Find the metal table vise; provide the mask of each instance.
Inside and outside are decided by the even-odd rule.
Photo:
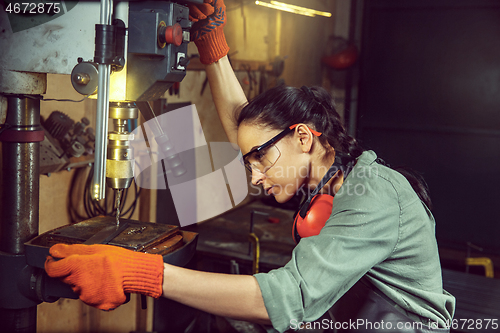
[[[57,279],[50,278],[44,271],[44,264],[51,246],[58,243],[71,244],[107,244],[122,247],[134,251],[162,255],[165,263],[180,266],[186,265],[195,253],[198,233],[183,231],[176,226],[122,219],[118,225],[114,217],[95,217],[78,223],[60,227],[42,234],[25,243],[25,254],[17,255],[0,252],[0,307],[7,309],[13,309],[30,307],[43,302],[54,302],[61,298],[68,298],[77,299],[78,295],[71,290],[70,286]]]

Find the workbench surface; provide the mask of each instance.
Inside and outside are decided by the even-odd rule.
[[[236,208],[215,218],[182,229],[199,233],[197,251],[213,257],[230,258],[251,262],[252,258],[249,238],[252,211],[270,214],[264,217],[260,214],[254,214],[254,232],[260,240],[260,265],[270,269],[284,266],[291,258],[291,253],[295,245],[292,237],[293,211],[274,207],[258,200]],[[270,223],[268,218],[279,219],[278,223]]]

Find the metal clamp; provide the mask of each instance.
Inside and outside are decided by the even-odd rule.
[[[95,29],[96,33],[95,42],[94,63],[112,65],[114,71],[118,71],[124,68],[125,62],[125,46],[126,28],[124,22],[118,19],[114,19],[112,25],[104,24],[96,24]]]

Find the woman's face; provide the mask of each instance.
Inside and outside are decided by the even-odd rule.
[[[309,174],[310,161],[309,156],[304,150],[304,140],[301,141],[300,135],[296,131],[287,135],[276,143],[270,148],[269,157],[274,164],[263,173],[253,169],[252,172],[252,184],[257,185],[261,185],[266,193],[274,196],[278,202],[283,203],[291,199],[306,180]],[[242,123],[238,129],[238,143],[243,155],[255,148],[260,146],[281,132],[280,130],[270,130],[263,127],[250,124]]]

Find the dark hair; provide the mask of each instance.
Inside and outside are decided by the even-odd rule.
[[[333,98],[326,90],[320,87],[306,87],[298,88],[281,85],[264,92],[253,99],[236,114],[236,122],[237,126],[244,122],[253,123],[257,125],[265,126],[271,129],[282,130],[292,125],[299,123],[307,124],[313,129],[324,134],[318,138],[325,148],[329,145],[339,152],[347,154],[355,158],[359,157],[364,150],[359,144],[356,139],[348,135],[342,123],[341,117],[336,110]],[[397,168],[397,171],[406,177],[421,200],[430,208],[431,204],[427,186],[422,177],[415,172],[407,168]]]

